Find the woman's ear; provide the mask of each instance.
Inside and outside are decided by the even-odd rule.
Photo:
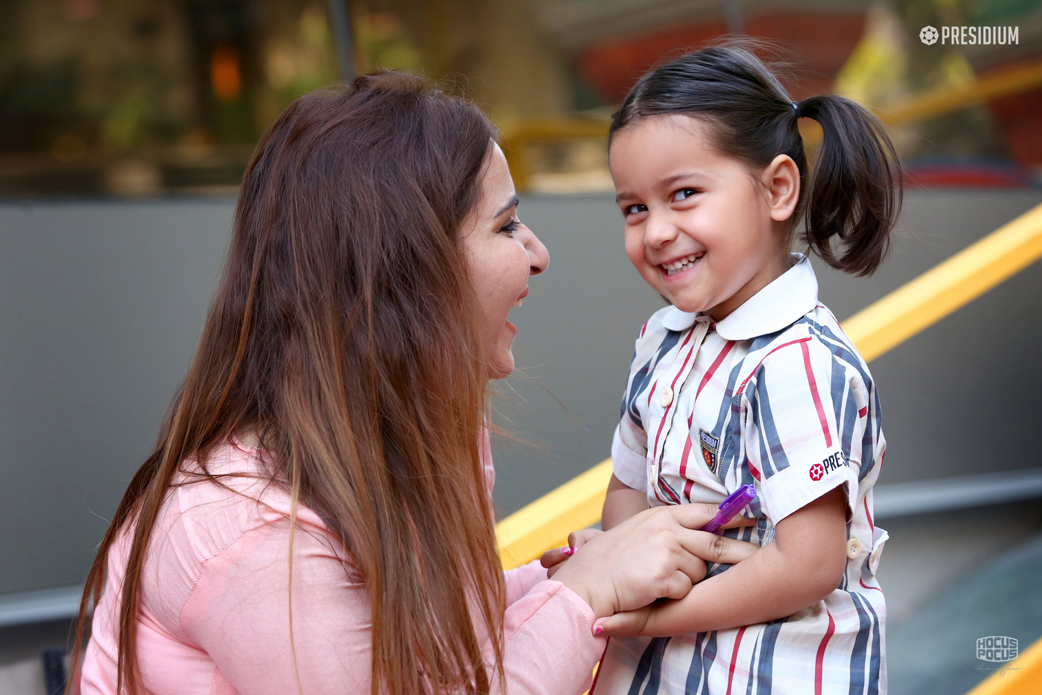
[[[761,180],[768,193],[767,200],[771,218],[779,222],[787,220],[791,217],[799,200],[800,184],[800,177],[798,167],[792,158],[784,154],[775,157],[769,165],[764,169]]]

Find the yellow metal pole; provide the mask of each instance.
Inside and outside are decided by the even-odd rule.
[[[1042,204],[1024,214],[843,322],[843,328],[867,362],[871,361],[954,312],[1042,257]]]
[[[915,122],[957,111],[966,107],[1029,91],[1042,86],[1042,60],[991,75],[961,88],[946,88],[915,95],[904,101],[875,110],[878,117],[885,123],[893,125],[905,122]]]
[[[496,529],[499,543],[501,560],[505,568],[515,567],[536,558],[547,549],[564,546],[571,531],[590,527],[599,521],[611,472],[611,460],[607,459],[594,467],[499,522]]]

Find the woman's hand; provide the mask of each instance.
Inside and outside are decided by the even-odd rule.
[[[586,542],[594,537],[604,532],[600,530],[591,528],[572,532],[568,537],[568,546],[547,550],[540,558],[541,565],[548,570],[548,578],[552,578],[564,562],[582,547]]]
[[[693,503],[645,510],[607,532],[578,532],[569,537],[569,542],[581,541],[566,562],[556,564],[554,579],[563,583],[586,601],[598,618],[641,608],[660,598],[680,599],[689,592],[693,584],[705,577],[708,562],[737,563],[753,554],[759,546],[696,530],[712,519],[718,510],[715,505]],[[751,525],[754,521],[741,518],[728,526]],[[543,561],[553,561],[556,555]],[[549,552],[563,554],[562,550]]]

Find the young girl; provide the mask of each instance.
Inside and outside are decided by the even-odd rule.
[[[644,279],[673,305],[655,313],[640,330],[612,452],[614,471],[602,514],[605,530],[650,506],[720,501],[746,483],[759,493],[747,512],[757,524],[725,533],[762,547],[738,566],[715,565],[685,598],[596,621],[596,631],[612,636],[593,693],[885,693],[884,598],[874,576],[886,533],[873,525],[871,492],[885,453],[876,388],[866,365],[830,311],[818,301],[816,278],[808,260],[789,248],[804,245],[832,267],[860,276],[873,272],[885,254],[901,202],[901,176],[896,153],[880,122],[858,104],[831,94],[795,102],[755,56],[740,47],[718,46],[687,55],[644,75],[614,116],[610,131],[610,165],[625,226],[626,253]],[[818,120],[824,135],[816,168],[810,176],[797,123],[802,116]],[[805,215],[805,230],[797,237],[797,225]]]

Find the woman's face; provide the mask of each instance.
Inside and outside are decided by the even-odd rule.
[[[518,329],[508,319],[508,314],[528,293],[528,278],[545,270],[548,263],[548,251],[529,228],[520,222],[516,213],[518,200],[506,160],[500,147],[493,142],[480,181],[480,198],[462,224],[461,237],[465,250],[471,279],[484,320],[484,330],[491,363],[490,378],[503,378],[511,373],[514,365],[511,345]]]

